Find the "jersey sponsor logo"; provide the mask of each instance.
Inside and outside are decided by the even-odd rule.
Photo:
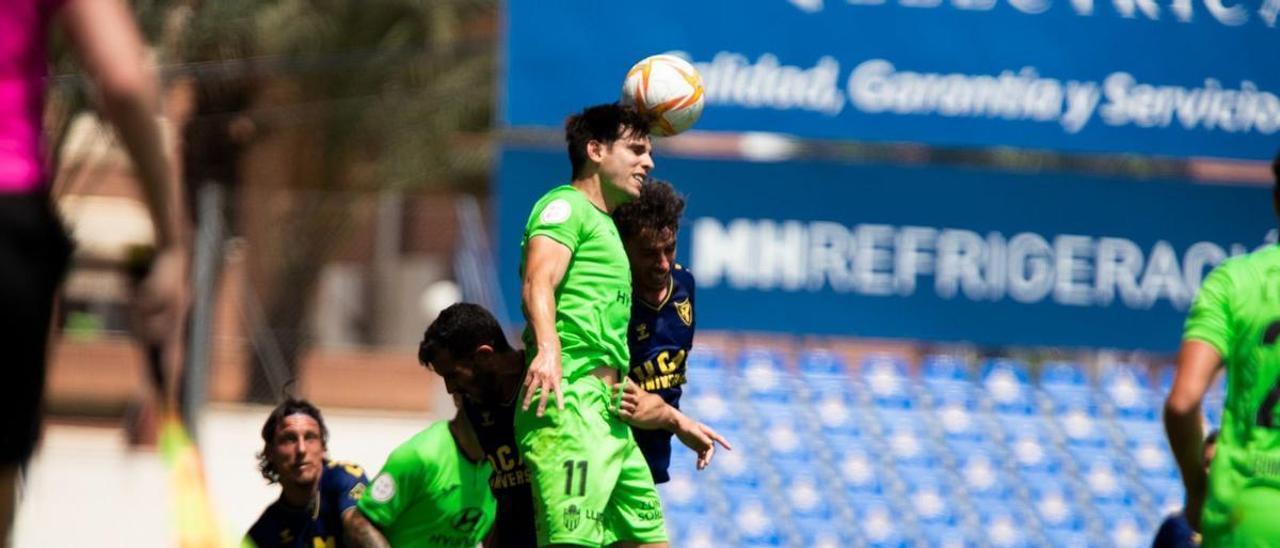
[[[469,533],[474,531],[479,525],[483,516],[482,510],[475,507],[470,507],[465,509],[453,520],[452,525],[454,529],[464,533]]]
[[[688,298],[683,301],[673,303],[679,319],[687,326],[691,326],[693,322],[693,313],[691,301]]]
[[[571,505],[563,511],[563,523],[565,528],[572,532],[580,525],[581,519],[581,513],[579,509],[576,505]]]
[[[371,485],[370,496],[375,501],[384,503],[390,500],[395,496],[396,490],[396,484],[394,478],[388,474],[383,473],[378,476]]]
[[[572,210],[571,206],[567,200],[563,199],[556,199],[549,203],[543,210],[539,218],[542,223],[549,224],[558,224],[563,222],[570,217]]]
[[[683,385],[686,381],[684,366],[687,356],[686,350],[681,349],[673,353],[669,350],[664,350],[651,359],[631,369],[631,375],[639,381],[645,390],[650,391]]]

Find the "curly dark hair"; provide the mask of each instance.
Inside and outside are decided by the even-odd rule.
[[[612,217],[621,237],[624,241],[647,230],[659,231],[669,229],[674,233],[678,232],[679,224],[685,208],[685,199],[668,181],[652,180],[642,186],[640,195],[637,199],[621,205],[613,212]]]
[[[634,107],[615,103],[608,103],[589,107],[567,119],[565,125],[565,135],[569,159],[571,163],[573,180],[580,177],[588,159],[586,149],[589,141],[597,141],[610,146],[620,138],[628,135],[640,138],[647,137],[653,117],[643,113]]]
[[[480,345],[490,345],[499,353],[510,352],[512,349],[498,321],[489,311],[478,305],[470,303],[456,303],[443,310],[426,330],[420,343],[418,353],[418,359],[421,365],[429,368],[438,350],[445,349],[455,358],[469,358]]]
[[[279,479],[279,474],[270,461],[267,455],[274,439],[275,432],[284,418],[296,414],[304,414],[309,416],[317,422],[321,432],[322,446],[327,449],[328,430],[323,418],[319,409],[308,401],[300,398],[289,398],[275,407],[264,424],[261,432],[261,436],[264,443],[263,450],[256,455],[258,459],[258,467],[261,474],[269,483],[277,483]]]

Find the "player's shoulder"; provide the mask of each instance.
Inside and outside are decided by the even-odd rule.
[[[675,284],[687,290],[692,290],[695,286],[695,281],[693,273],[678,262],[671,271]]]
[[[258,546],[266,546],[277,537],[281,528],[282,520],[278,518],[277,513],[280,502],[277,500],[267,507],[263,511],[247,532],[246,537]]]
[[[344,488],[349,486],[354,483],[366,483],[367,481],[365,472],[363,468],[357,464],[346,461],[334,460],[326,460],[324,471],[321,481],[325,486],[333,486]]]
[[[1265,278],[1268,272],[1275,268],[1280,267],[1280,245],[1271,245],[1247,254],[1239,255],[1228,258],[1214,268],[1206,279],[1206,283],[1219,283],[1228,282],[1234,284],[1261,277]]]
[[[534,205],[531,212],[530,225],[556,225],[582,215],[592,207],[583,194],[571,185],[563,185],[547,191]]]

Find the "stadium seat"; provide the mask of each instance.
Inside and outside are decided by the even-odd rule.
[[[722,488],[737,487],[743,487],[756,488],[762,486],[768,472],[760,459],[754,457],[750,454],[768,450],[764,448],[752,447],[748,444],[738,443],[733,451],[717,452],[715,464],[709,469],[719,482]]]
[[[1035,513],[1047,537],[1064,536],[1064,533],[1083,533],[1085,529],[1085,521],[1079,510],[1073,490],[1064,483],[1061,478],[1030,478],[1028,488]]]
[[[1030,414],[1035,411],[1027,368],[1020,362],[1003,359],[995,359],[984,364],[981,377],[981,385],[986,396],[991,402],[994,410],[1000,413],[1017,413]]]
[[[1010,496],[1011,492],[999,462],[986,453],[977,452],[957,457],[957,470],[961,477],[963,486],[971,498],[976,499],[1004,498]]]
[[[993,437],[984,424],[976,399],[969,393],[961,393],[949,388],[943,392],[934,396],[933,415],[945,440],[978,440]]]
[[[810,411],[820,431],[829,437],[861,437],[864,433],[862,424],[858,417],[860,410],[852,400],[835,394],[828,394],[810,403]]]
[[[1106,457],[1100,456],[1090,461],[1081,461],[1081,475],[1086,485],[1090,497],[1094,504],[1129,504],[1133,500],[1131,488],[1127,479],[1123,475],[1113,460]]]
[[[738,486],[731,486],[724,489],[725,498],[729,508],[729,514],[733,528],[737,532],[739,546],[779,546],[784,544],[786,540],[779,521],[779,514],[776,503],[760,491]]]
[[[817,401],[825,396],[836,397],[851,401],[855,399],[853,379],[840,356],[828,350],[819,349],[806,351],[801,353],[798,360],[798,367],[801,383],[805,387],[811,401]]]
[[[1062,464],[1058,451],[1040,429],[1016,431],[1007,437],[1007,445],[1014,468],[1020,472],[1029,473],[1055,473],[1061,470]]]
[[[745,396],[753,403],[769,402],[791,404],[795,398],[796,392],[791,375],[787,371],[781,355],[772,349],[752,348],[742,352],[739,357],[737,383],[742,389]]]
[[[1151,389],[1146,370],[1132,364],[1112,364],[1105,367],[1099,379],[1100,388],[1107,396],[1118,418],[1138,418],[1153,419],[1158,417],[1159,397]]]
[[[1126,440],[1128,451],[1131,455],[1140,475],[1144,477],[1150,477],[1179,478],[1179,471],[1167,443],[1160,439],[1131,439]]]
[[[1182,510],[1185,500],[1185,491],[1180,476],[1175,478],[1143,477],[1142,481],[1152,495],[1154,509],[1162,516],[1174,511]]]
[[[782,484],[783,498],[788,502],[792,517],[821,518],[825,519],[832,516],[833,509],[829,496],[829,482],[824,482],[815,474],[807,470],[793,470]]]
[[[1105,541],[1111,545],[1120,548],[1136,548],[1150,546],[1155,528],[1154,520],[1144,516],[1127,506],[1107,505],[1100,505],[1097,510],[1102,519],[1104,526]]]
[[[792,524],[795,530],[799,532],[801,545],[808,548],[842,548],[857,544],[856,538],[847,528],[844,524],[834,520],[799,517],[793,517]]]
[[[707,495],[709,484],[704,478],[694,476],[686,470],[670,470],[670,481],[657,486],[665,509],[671,513],[690,514],[700,514],[704,515],[709,512]]]
[[[916,464],[921,465],[937,465],[937,457],[933,441],[923,415],[920,411],[879,409],[877,414],[880,420],[882,436],[890,457],[898,465]]]
[[[904,486],[908,506],[921,524],[933,523],[950,524],[957,524],[957,517],[954,512],[955,498],[945,475],[939,467],[897,466],[895,472]]]
[[[912,408],[915,404],[915,399],[912,395],[910,379],[907,374],[906,363],[898,357],[883,355],[875,355],[866,358],[862,361],[860,369],[860,376],[870,395],[872,401],[877,407],[890,408]]]
[[[1027,518],[1011,504],[1001,504],[997,501],[992,500],[982,504],[975,503],[975,509],[979,516],[979,534],[989,545],[1001,548],[1007,548],[1033,546],[1034,541],[1032,531],[1028,526]]]
[[[695,548],[714,548],[724,545],[724,539],[728,538],[731,533],[727,528],[718,524],[718,520],[707,519],[700,515],[679,515],[672,513],[664,515],[671,547],[676,546]]]
[[[853,498],[862,498],[868,496],[878,496],[884,494],[885,490],[883,473],[880,467],[869,451],[862,447],[848,447],[836,455],[838,460],[835,464],[846,491]]]
[[[968,364],[962,357],[948,355],[931,355],[925,357],[921,363],[921,381],[929,391],[940,390],[954,390],[968,393],[973,387],[973,378]]]
[[[757,429],[754,438],[760,442],[772,457],[797,459],[800,455],[812,452],[814,439],[813,432],[807,418],[799,415],[798,410],[792,406],[769,406],[756,409],[757,415],[755,422]]]
[[[1104,447],[1107,443],[1106,426],[1096,414],[1092,413],[1086,407],[1071,405],[1055,408],[1055,415],[1068,446]]]
[[[851,500],[855,514],[856,527],[864,537],[868,546],[879,547],[899,547],[908,545],[910,534],[899,513],[887,500],[879,497],[857,497]]]
[[[707,424],[717,430],[738,430],[744,426],[739,413],[734,408],[733,402],[728,395],[713,391],[702,391],[698,393],[687,395],[682,401],[682,409],[698,420]]]
[[[727,385],[728,374],[726,370],[724,355],[717,349],[704,346],[695,345],[691,350],[686,360],[687,382],[685,389],[686,394],[693,395],[705,390],[720,391]]]

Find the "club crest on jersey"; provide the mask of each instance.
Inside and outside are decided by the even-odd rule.
[[[691,301],[687,299],[680,302],[675,302],[674,305],[678,316],[686,326],[691,326],[693,322],[693,314]]]
[[[453,521],[452,526],[457,530],[466,533],[473,532],[479,524],[483,516],[483,512],[479,508],[471,507],[466,509]]]
[[[570,505],[564,512],[563,521],[565,528],[573,532],[579,525],[581,520],[581,513],[579,509],[576,505]]]

